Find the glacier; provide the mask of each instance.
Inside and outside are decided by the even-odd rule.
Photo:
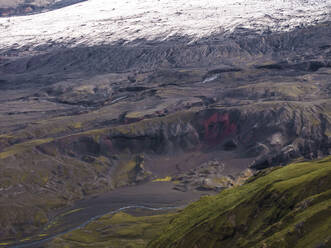
[[[0,18],[0,50],[15,49],[25,49],[30,52],[40,45],[63,44],[68,47],[101,45],[108,44],[121,40],[126,43],[137,39],[154,40],[163,40],[178,36],[185,36],[191,41],[219,33],[230,33],[237,29],[250,29],[257,33],[290,31],[295,28],[311,25],[330,20],[331,0],[214,0],[208,0],[204,1],[196,0],[187,1],[181,0],[91,0],[48,12],[26,16],[4,17]]]

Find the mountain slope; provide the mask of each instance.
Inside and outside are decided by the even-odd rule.
[[[151,45],[124,45],[83,48],[63,49],[32,57],[16,58],[7,57],[0,62],[0,102],[0,209],[7,214],[0,216],[1,239],[17,239],[33,233],[47,222],[55,210],[87,196],[112,190],[116,187],[134,183],[141,173],[132,177],[131,172],[135,167],[136,158],[145,155],[145,166],[156,178],[175,177],[216,159],[225,164],[224,176],[232,175],[248,167],[254,161],[255,168],[264,168],[270,165],[282,164],[299,157],[310,159],[329,155],[331,151],[331,62],[331,47],[329,46],[331,22],[280,34],[268,34],[257,37],[242,35],[229,39],[214,41],[212,37],[190,46],[184,41],[156,43]],[[185,156],[191,158],[187,163]]]
[[[331,23],[329,19],[330,0],[271,0],[266,1],[244,0],[207,1],[161,0],[132,0],[128,1],[106,0],[89,0],[75,5],[34,15],[0,18],[0,241],[14,242],[38,233],[58,212],[81,199],[110,191],[114,192],[125,185],[134,185],[158,178],[178,178],[182,183],[177,190],[206,189],[209,181],[229,176],[233,177],[250,166],[259,169],[286,163],[297,158],[314,159],[331,154]],[[218,178],[209,178],[214,173],[205,173],[206,165],[217,165]],[[64,0],[55,2],[72,3],[77,0]]]
[[[179,247],[209,248],[218,247],[247,247],[331,247],[331,156],[326,159],[312,162],[295,163],[281,168],[274,169],[269,173],[262,172],[245,185],[224,191],[217,196],[205,197],[185,209],[174,218],[160,237],[150,243],[148,247],[152,248]]]

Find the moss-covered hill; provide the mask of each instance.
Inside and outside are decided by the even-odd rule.
[[[149,243],[149,248],[181,247],[186,248],[243,247],[247,248],[254,247],[305,247],[331,247],[331,156],[319,161],[295,163],[284,167],[273,169],[270,173],[262,172],[243,186],[226,190],[216,196],[205,197],[185,209],[174,218],[158,238]]]

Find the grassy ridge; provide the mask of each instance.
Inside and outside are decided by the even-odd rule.
[[[243,186],[226,190],[216,196],[205,197],[189,206],[175,217],[158,238],[149,243],[149,248],[182,247],[208,248],[221,247],[278,247],[330,247],[331,235],[331,156],[319,161],[296,163],[280,168],[273,169],[270,173],[262,173],[251,180]]]

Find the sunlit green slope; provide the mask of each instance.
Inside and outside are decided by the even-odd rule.
[[[331,156],[319,161],[295,163],[279,168],[275,168],[269,172],[263,172],[253,178],[249,182],[242,186],[226,190],[215,196],[205,197],[186,208],[174,218],[158,238],[149,243],[148,247],[153,248],[179,247],[184,248],[227,248],[273,247],[277,248],[288,247],[294,248],[299,247],[305,248],[312,247],[331,247]]]

